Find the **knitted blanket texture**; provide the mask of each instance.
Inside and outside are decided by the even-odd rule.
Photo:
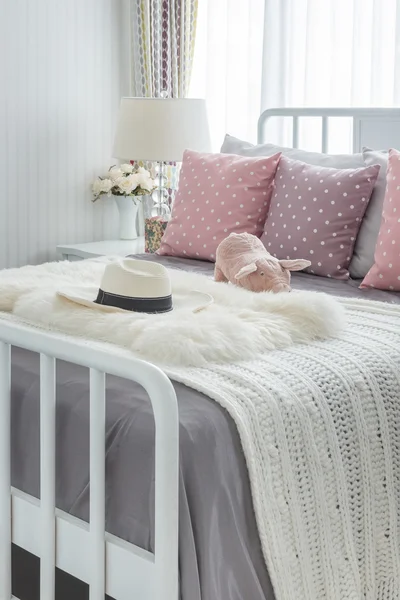
[[[388,304],[346,300],[348,326],[338,339],[297,346],[267,354],[247,363],[169,372],[170,376],[211,396],[228,410],[237,425],[248,467],[255,510],[262,547],[277,600],[393,600],[400,597],[400,309]]]

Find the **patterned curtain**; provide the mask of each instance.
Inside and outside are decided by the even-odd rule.
[[[193,57],[198,5],[198,0],[131,0],[131,14],[132,36],[131,42],[132,54],[132,91],[135,96],[142,97],[160,97],[164,95],[171,98],[178,97],[183,98],[188,94]]]
[[[157,97],[182,98],[188,94],[193,60],[198,7],[198,0],[130,0],[132,74],[131,72],[132,94],[137,97]],[[166,184],[169,194],[169,203],[173,201],[174,194],[178,184],[179,170],[176,163],[166,165],[165,174],[167,180]],[[154,173],[154,165],[148,164],[146,166]]]

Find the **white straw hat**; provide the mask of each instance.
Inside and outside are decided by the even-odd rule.
[[[99,289],[93,286],[69,286],[58,290],[57,294],[71,301],[91,308],[108,312],[123,311],[128,311],[148,313],[163,313],[173,310],[188,309],[194,312],[198,312],[213,302],[213,297],[209,294],[193,290],[185,294],[172,294],[170,277],[167,269],[161,264],[154,262],[127,258],[107,265],[106,264]]]

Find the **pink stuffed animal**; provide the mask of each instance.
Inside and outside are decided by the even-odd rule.
[[[311,265],[310,261],[302,259],[288,260],[279,260],[273,257],[266,249],[258,237],[248,233],[232,233],[217,246],[214,277],[215,281],[224,282],[228,281],[242,287],[255,292],[270,291],[274,292],[291,291],[290,284],[290,271],[299,271]]]

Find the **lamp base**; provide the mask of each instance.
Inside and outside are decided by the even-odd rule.
[[[165,168],[164,170],[165,163],[161,161],[156,164],[156,175],[155,179],[158,185],[156,189],[152,193],[152,197],[154,202],[154,206],[152,212],[153,216],[160,216],[166,219],[170,219],[171,211],[169,204],[168,195],[168,189],[166,188],[167,178],[165,174]]]

